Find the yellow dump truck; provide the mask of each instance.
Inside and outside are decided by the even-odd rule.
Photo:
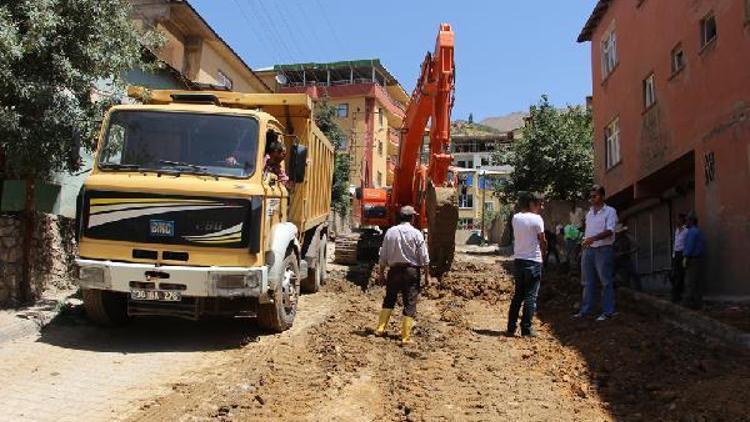
[[[79,195],[77,223],[79,243],[79,282],[87,315],[98,324],[124,323],[133,316],[156,315],[197,319],[206,315],[256,316],[261,327],[274,332],[282,331],[293,325],[300,291],[317,292],[326,275],[327,221],[329,213],[334,160],[334,147],[313,122],[311,98],[303,94],[250,94],[208,91],[150,91],[131,87],[129,94],[143,104],[114,106],[104,118],[94,166]],[[287,156],[282,165],[270,165],[266,147],[279,141],[286,146]]]

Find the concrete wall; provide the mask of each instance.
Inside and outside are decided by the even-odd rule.
[[[612,1],[592,37],[593,101],[595,136],[596,177],[606,185],[609,194],[624,197],[620,207],[628,208],[650,199],[663,197],[675,185],[668,182],[683,178],[683,173],[673,175],[668,170],[684,157],[692,157],[688,171],[688,189],[694,188],[694,206],[707,238],[707,273],[712,275],[706,287],[711,294],[750,295],[750,260],[746,259],[746,242],[750,235],[750,85],[750,27],[746,21],[746,2],[735,0],[707,0],[699,2],[686,2],[682,0],[636,2]],[[604,167],[604,127],[617,116],[620,122],[621,163],[608,171]],[[602,77],[600,45],[603,35],[613,27],[617,35],[618,65],[605,81]],[[711,12],[716,17],[718,37],[704,48],[700,43],[700,21]],[[656,104],[645,110],[642,93],[642,81],[652,72],[656,81]],[[670,65],[671,52],[679,42],[682,46],[687,67],[673,75]]]

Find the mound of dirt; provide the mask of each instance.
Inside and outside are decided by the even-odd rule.
[[[423,296],[432,299],[439,299],[449,297],[460,297],[468,300],[481,299],[493,304],[508,297],[512,290],[512,280],[506,272],[502,271],[499,263],[471,262],[464,262],[458,261],[453,264],[452,269],[439,280],[423,290]]]

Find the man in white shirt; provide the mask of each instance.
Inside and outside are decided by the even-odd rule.
[[[523,313],[521,321],[521,336],[535,337],[536,333],[532,326],[532,321],[536,308],[536,303],[541,281],[543,260],[547,247],[547,243],[544,232],[544,223],[540,213],[543,208],[543,197],[539,194],[525,192],[520,194],[519,203],[520,211],[513,216],[512,221],[514,240],[514,268],[515,290],[509,309],[506,336],[515,336],[516,326],[520,309],[523,304]]]
[[[687,224],[687,214],[679,212],[678,217],[677,226],[675,230],[671,280],[672,285],[671,296],[673,303],[681,303],[684,287],[685,269],[683,265],[683,253],[686,236],[688,231]]]
[[[602,312],[596,321],[604,321],[612,317],[615,312],[615,295],[613,282],[614,274],[614,254],[613,245],[615,238],[615,228],[617,224],[617,211],[604,203],[605,191],[604,186],[594,185],[590,192],[590,201],[591,207],[585,216],[585,230],[583,243],[582,269],[584,285],[582,302],[580,310],[576,317],[584,317],[589,315],[593,309],[594,296],[597,281],[602,285]]]
[[[417,211],[411,206],[403,206],[399,213],[400,224],[390,228],[386,233],[380,250],[379,265],[379,279],[386,283],[386,292],[379,318],[379,322],[375,334],[380,336],[384,335],[389,320],[397,301],[397,295],[401,293],[403,303],[402,344],[411,343],[411,332],[416,314],[416,306],[421,287],[420,282],[422,272],[426,286],[430,282],[429,269],[430,262],[424,235],[410,224]],[[386,280],[385,273],[386,266],[389,270]]]

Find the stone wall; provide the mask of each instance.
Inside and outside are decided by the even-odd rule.
[[[72,287],[73,260],[76,253],[76,243],[74,239],[74,220],[49,214],[37,214],[31,252],[32,261],[31,270],[31,293],[35,299],[41,296],[42,292],[49,289],[64,289]],[[0,306],[13,306],[19,304],[18,287],[22,277],[23,265],[23,220],[19,215],[7,214],[0,216]]]

